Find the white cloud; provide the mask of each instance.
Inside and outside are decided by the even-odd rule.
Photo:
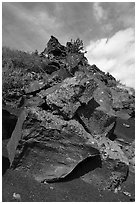
[[[85,47],[88,52],[86,57],[88,58],[90,64],[95,64],[103,71],[111,73],[115,78],[120,80],[120,81],[128,86],[135,87],[135,44],[134,29],[132,28],[127,28],[129,29],[119,31],[109,39],[105,38],[95,41],[90,41],[90,42],[89,46]]]

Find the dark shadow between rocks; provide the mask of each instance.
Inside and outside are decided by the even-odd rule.
[[[17,120],[17,116],[16,116],[12,114],[6,110],[3,109],[2,112],[2,139],[6,139],[10,138],[13,131],[16,125]]]
[[[82,125],[86,132],[88,132],[90,135],[90,132],[83,121],[82,120],[77,113],[78,112],[76,112],[73,118],[74,119],[80,123]]]
[[[93,157],[89,157],[84,160],[77,165],[65,178],[57,178],[50,180],[46,180],[47,183],[62,182],[67,182],[80,177],[86,174],[91,171],[95,170],[97,168],[101,168],[102,166],[102,164],[101,159],[99,155]]]
[[[110,131],[108,132],[107,137],[112,141],[116,140],[117,138],[117,136],[114,132],[114,131],[116,127],[116,123],[117,124],[115,121],[114,125]]]
[[[94,111],[96,109],[100,106],[99,103],[96,102],[94,98],[93,98],[86,104],[87,103],[82,103],[82,104],[77,110],[77,112],[80,116],[82,112],[83,114],[83,110],[85,114],[84,117],[85,115],[87,119],[89,119]]]
[[[46,101],[45,99],[45,103],[44,103],[41,105],[40,106],[43,110],[48,111],[46,110],[51,110],[51,109],[46,102]]]
[[[109,138],[112,142],[113,141],[117,139],[117,135],[113,133],[110,135],[109,134]]]
[[[8,158],[3,156],[2,157],[2,175],[4,175],[9,167],[10,167],[10,162]]]
[[[74,119],[80,123],[89,134],[91,134],[88,128],[81,118],[80,115],[81,115],[81,111],[85,110],[86,114],[87,112],[86,117],[89,118],[90,118],[90,116],[96,108],[100,106],[94,99],[91,99],[88,103],[87,105],[85,103],[81,103],[81,105],[77,110],[75,113],[75,114],[73,118]],[[91,108],[87,110],[87,106],[88,106],[93,107]]]

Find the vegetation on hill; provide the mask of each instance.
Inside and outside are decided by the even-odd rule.
[[[42,183],[56,182],[69,177],[72,172],[87,159],[92,158],[93,167],[95,163],[95,168],[102,167],[107,167],[107,178],[103,178],[102,190],[111,190],[115,192],[121,187],[122,183],[126,181],[130,167],[134,170],[134,143],[125,147],[116,140],[115,130],[117,122],[117,118],[128,120],[131,116],[134,117],[134,96],[131,96],[128,91],[119,87],[117,81],[111,74],[103,72],[95,65],[89,65],[88,61],[84,55],[83,46],[83,42],[78,39],[67,43],[66,46],[61,45],[55,37],[51,36],[44,51],[40,54],[36,51],[30,54],[5,48],[3,52],[3,100],[4,108],[12,109],[12,111],[18,113],[18,120],[14,131],[7,145],[7,149],[10,163],[10,166],[14,169],[19,167],[22,172],[29,174],[33,178]],[[130,155],[126,153],[126,149],[131,149]]]
[[[30,81],[34,80],[35,78],[39,78],[44,72],[43,68],[44,64],[42,63],[41,59],[37,53],[36,52],[32,53],[22,52],[24,51],[12,50],[7,47],[3,47],[2,50],[2,81],[3,97],[5,98],[7,95],[8,92],[9,94],[16,89],[17,90],[21,93],[23,93],[24,86],[30,83]]]
[[[135,96],[133,88],[131,92],[126,90],[128,89],[122,88],[121,83],[118,81],[109,73],[102,72],[96,65],[89,66],[88,61],[84,55],[83,42],[79,38],[66,43],[66,46],[61,45],[57,39],[52,35],[44,51],[39,54],[37,50],[32,53],[22,52],[24,51],[14,50],[4,46],[2,49],[2,86],[3,100],[7,101],[10,100],[14,100],[24,94],[24,90],[32,81],[37,80],[44,79],[50,76],[59,71],[57,78],[63,78],[70,75],[73,76],[76,71],[80,71],[90,70],[91,73],[95,74],[97,79],[105,83],[106,87],[111,87],[118,90],[118,92],[124,93],[130,95],[129,103],[133,103]]]

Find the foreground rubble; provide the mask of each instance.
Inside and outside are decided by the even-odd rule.
[[[129,118],[133,110],[127,111],[128,103],[125,104],[129,97],[128,93],[124,95],[124,103],[120,98],[116,99],[117,95],[120,91],[115,86],[111,87],[110,82],[115,83],[115,79],[110,75],[107,75],[98,69],[95,65],[91,66],[88,63],[82,52],[78,50],[74,52],[74,50],[61,45],[56,38],[52,36],[41,56],[45,60],[49,62],[46,68],[47,72],[50,76],[43,79],[32,81],[29,86],[25,87],[25,91],[20,100],[19,107],[22,107],[22,111],[17,121],[16,126],[8,143],[7,147],[11,168],[18,170],[22,170],[40,182],[55,182],[62,181],[68,178],[79,164],[89,158],[95,158],[92,160],[96,163],[95,168],[101,168],[102,165],[108,165],[108,178],[104,185],[104,189],[115,190],[127,179],[129,171],[129,166],[134,160],[134,156],[133,151],[129,156],[126,152],[126,149],[123,149],[119,142],[112,139],[116,124],[116,117]],[[131,150],[133,145],[131,145]]]

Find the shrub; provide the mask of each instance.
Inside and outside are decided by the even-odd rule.
[[[11,64],[13,68],[14,66],[14,69],[18,68],[26,71],[43,72],[45,71],[42,68],[42,61],[37,52],[37,55],[36,52],[32,53],[29,53],[21,51],[16,50],[12,50],[6,47],[3,47],[2,52],[2,64],[3,68],[7,67],[8,65],[8,68]]]
[[[9,94],[13,92],[17,92],[22,93],[24,88],[24,86],[28,85],[32,79],[32,77],[30,77],[29,73],[33,72],[36,78],[38,78],[40,74],[42,77],[44,71],[42,67],[43,65],[43,63],[41,59],[38,54],[38,53],[35,52],[30,54],[25,52],[16,50],[12,50],[6,47],[3,47],[2,50],[2,85],[3,97],[6,98],[7,98]]]
[[[78,38],[77,39],[73,41],[71,38],[71,42],[67,42],[66,46],[68,51],[68,52],[75,53],[80,53],[84,50],[83,45],[83,41]]]

